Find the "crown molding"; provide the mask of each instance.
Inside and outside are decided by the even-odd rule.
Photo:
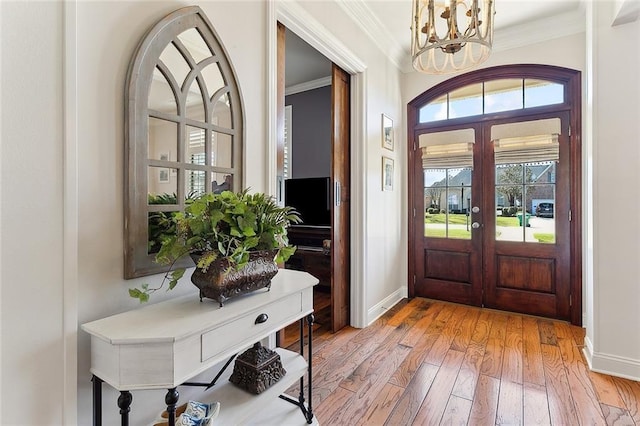
[[[615,2],[615,7],[616,9],[614,15],[613,26],[616,26],[636,21],[640,18],[640,3],[636,0],[619,0]]]
[[[403,48],[395,39],[385,26],[370,9],[364,0],[351,0],[347,1],[341,0],[335,0],[337,4],[357,25],[374,43],[388,58],[398,69],[402,70],[411,64],[409,57],[410,53]]]
[[[330,86],[332,81],[331,80],[331,76],[327,76],[322,78],[298,84],[290,86],[285,88],[285,96],[291,95],[323,87]]]
[[[585,28],[584,8],[580,7],[573,11],[563,13],[546,18],[501,29],[496,29],[494,34],[493,51],[497,52],[525,46],[584,32]],[[384,25],[367,5],[365,0],[335,0],[340,7],[391,61],[398,68],[405,73],[414,71],[409,51],[404,49],[394,38]]]
[[[337,64],[344,64],[341,68],[351,74],[362,72],[367,68],[365,63],[348,48],[299,4],[295,1],[287,1],[269,0],[276,3],[276,16],[278,20],[295,33],[302,39],[326,57],[331,61]]]
[[[494,36],[493,51],[502,51],[521,47],[571,35],[583,32],[585,31],[585,19],[583,10],[580,8],[573,11],[564,13],[522,24],[495,30]]]

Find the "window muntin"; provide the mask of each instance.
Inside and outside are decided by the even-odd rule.
[[[559,138],[561,123],[558,118],[495,125],[490,128],[494,150],[495,172],[495,199],[496,224],[495,235],[496,241],[507,241],[531,243],[556,244],[556,224],[555,216],[556,194],[556,174],[557,164],[560,159]]]
[[[134,56],[128,77],[126,103],[128,111],[127,118],[128,170],[125,180],[125,278],[131,278],[161,272],[160,265],[155,264],[154,255],[159,247],[158,241],[163,232],[170,232],[170,218],[178,212],[197,194],[221,189],[238,190],[242,188],[242,154],[244,115],[236,77],[225,51],[209,21],[200,8],[196,6],[177,10],[160,21],[145,37]]]
[[[440,132],[421,134],[418,139],[422,155],[422,163],[424,179],[424,233],[425,237],[438,238],[471,239],[471,224],[469,215],[472,198],[473,166],[473,151],[475,140],[475,130],[467,128]]]
[[[473,170],[469,167],[465,168],[425,169],[424,174],[425,186],[424,190],[425,204],[425,237],[438,238],[465,239],[471,239],[471,224],[469,215],[471,202]]]

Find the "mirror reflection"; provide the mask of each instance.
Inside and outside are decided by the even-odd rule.
[[[177,103],[174,92],[171,89],[171,87],[165,76],[161,73],[157,66],[154,70],[149,94],[148,105],[149,110],[162,112],[170,114],[177,114]]]
[[[187,76],[191,68],[185,59],[175,46],[173,43],[169,43],[160,55],[160,59],[171,72],[177,83],[182,87]]]
[[[198,63],[212,55],[212,53],[201,35],[196,28],[190,28],[177,36],[178,38],[187,50],[196,63]]]
[[[242,173],[243,113],[239,90],[234,72],[221,44],[200,8],[195,6],[182,8],[165,17],[164,25],[155,26],[146,36],[132,61],[127,82],[127,149],[129,165],[126,178],[125,222],[125,278],[133,278],[160,272],[162,268],[153,261],[162,237],[168,232],[172,216],[183,210],[193,197],[212,190],[240,190]],[[186,259],[182,264],[191,264]]]
[[[225,84],[218,63],[214,62],[204,67],[201,72],[206,86],[209,97],[213,97]]]

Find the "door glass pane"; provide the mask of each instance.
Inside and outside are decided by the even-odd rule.
[[[501,164],[496,166],[495,176],[496,176],[495,192],[496,196],[496,240],[501,241],[524,241],[524,232],[521,225],[523,218],[524,181],[523,174],[524,166],[521,164]],[[526,221],[527,217],[525,213],[524,220]]]
[[[508,164],[496,164],[496,181],[495,185],[496,203],[496,241],[511,241],[535,243],[555,243],[555,170],[556,166],[555,162],[546,162],[542,163]]]
[[[532,243],[554,244],[556,240],[556,199],[556,172],[559,159],[559,147],[560,119],[555,118],[491,126],[491,134],[494,150],[495,172],[496,240]]]
[[[469,214],[471,202],[472,168],[448,168],[446,169],[424,169],[425,223],[425,236],[439,238],[471,239],[471,226]]]

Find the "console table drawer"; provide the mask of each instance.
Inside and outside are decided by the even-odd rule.
[[[229,348],[245,341],[251,341],[253,337],[264,333],[264,332],[279,328],[276,324],[281,323],[282,327],[287,325],[286,320],[300,314],[303,310],[302,293],[295,293],[277,302],[256,310],[231,322],[209,331],[201,335],[201,362],[204,362],[212,357]]]

